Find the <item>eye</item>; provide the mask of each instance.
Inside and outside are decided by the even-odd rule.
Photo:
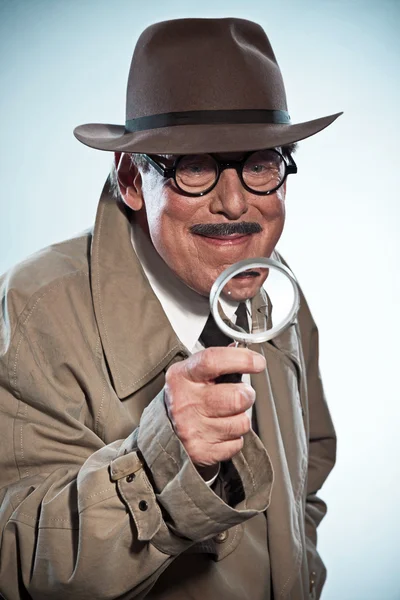
[[[204,170],[204,166],[203,164],[195,163],[191,163],[193,164],[188,164],[183,167],[185,170],[190,172],[193,174],[201,174]]]
[[[215,165],[213,159],[208,155],[188,155],[183,157],[179,163],[178,168],[180,172],[192,175],[200,175],[206,172],[213,171],[215,170]]]
[[[250,170],[254,172],[255,173],[259,173],[265,170],[268,167],[264,164],[260,164],[262,163],[258,164],[251,165]]]
[[[205,154],[206,155],[187,155],[182,157],[177,166],[176,171],[176,180],[179,186],[186,191],[194,192],[203,191],[212,185],[217,175],[217,167],[213,158],[209,155]]]

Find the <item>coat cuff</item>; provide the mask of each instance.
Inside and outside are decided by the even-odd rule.
[[[245,435],[243,449],[231,460],[241,480],[244,494],[242,500],[237,504],[232,506],[229,497],[226,503],[208,486],[194,466],[183,445],[175,433],[167,414],[163,390],[143,412],[139,428],[138,447],[148,470],[158,503],[161,507],[169,531],[182,538],[195,542],[203,540],[249,519],[266,510],[270,502],[273,479],[272,465],[264,446],[253,430]],[[169,545],[165,536],[165,529],[161,527],[154,540],[162,548],[164,544]]]

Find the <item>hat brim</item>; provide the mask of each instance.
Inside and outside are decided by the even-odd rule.
[[[84,144],[92,148],[107,151],[153,154],[186,154],[248,151],[282,146],[293,143],[314,135],[328,126],[344,113],[340,112],[335,114],[299,124],[218,124],[180,125],[136,132],[126,132],[125,127],[120,125],[91,123],[78,126],[74,130],[75,137]]]

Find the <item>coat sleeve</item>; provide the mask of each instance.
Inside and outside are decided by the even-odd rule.
[[[250,432],[246,437],[243,450],[233,459],[244,489],[244,499],[236,503],[228,498],[225,502],[210,489],[197,472],[176,435],[167,416],[162,391],[149,405],[143,414],[138,427],[126,437],[106,443],[90,418],[91,402],[88,386],[97,377],[91,348],[79,327],[79,315],[58,315],[59,322],[54,324],[55,312],[42,311],[42,322],[35,316],[39,298],[20,303],[22,310],[16,310],[8,294],[3,291],[0,313],[0,462],[0,594],[9,600],[86,599],[106,600],[145,597],[158,577],[174,558],[195,543],[206,539],[265,510],[269,502],[272,480],[272,469],[266,452],[256,436]],[[79,356],[69,363],[62,335],[70,337],[71,323],[75,323],[74,341],[67,349]],[[56,361],[59,367],[55,378],[53,365]],[[63,334],[52,337],[54,330]]]
[[[318,330],[303,294],[301,293],[301,308],[298,315],[302,345],[305,363],[308,394],[309,433],[309,449],[308,478],[306,504],[306,519],[305,526],[307,551],[310,579],[310,587],[315,589],[316,598],[319,598],[326,578],[326,569],[316,549],[317,541],[317,527],[327,512],[327,507],[325,503],[317,494],[327,478],[335,463],[336,455],[336,436],[332,421],[326,401],[319,369],[319,351]]]

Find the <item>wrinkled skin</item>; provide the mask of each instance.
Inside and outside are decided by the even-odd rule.
[[[141,173],[131,164],[129,155],[116,156],[119,163],[118,173],[122,195],[126,203],[137,212],[137,219],[148,232],[155,249],[176,275],[187,285],[199,293],[207,296],[215,279],[225,268],[238,261],[246,258],[269,257],[281,236],[285,219],[285,184],[270,196],[259,196],[244,189],[235,170],[229,168],[223,172],[216,187],[203,197],[186,197],[176,187],[173,179],[165,179],[151,167],[148,172]],[[189,229],[194,225],[199,224],[244,222],[256,223],[262,228],[261,232],[234,239],[227,237],[217,240],[194,234]],[[255,294],[262,281],[243,281],[233,280],[230,289],[233,298],[240,300]],[[219,155],[223,158],[240,158],[240,152]]]
[[[224,170],[216,187],[203,197],[191,198],[182,194],[171,179],[165,179],[152,168],[143,173],[131,164],[130,155],[116,154],[117,173],[121,195],[128,206],[136,212],[136,220],[150,238],[156,250],[171,269],[185,284],[202,295],[208,295],[215,279],[225,268],[242,259],[270,256],[282,233],[285,217],[285,185],[269,196],[259,196],[244,189],[235,170]],[[244,435],[251,427],[249,419],[245,412],[254,403],[254,391],[246,384],[215,384],[215,378],[226,373],[257,373],[265,369],[265,359],[247,348],[207,348],[172,366],[167,372],[165,390],[165,402],[174,429],[192,460],[206,479],[212,476],[219,461],[231,459],[242,448]],[[258,233],[215,238],[207,238],[193,233],[190,228],[197,224],[244,222],[257,223],[262,230]],[[239,300],[254,296],[268,273],[264,272],[257,278],[232,279],[229,289],[232,298]],[[223,158],[240,158],[240,153],[220,155]]]

